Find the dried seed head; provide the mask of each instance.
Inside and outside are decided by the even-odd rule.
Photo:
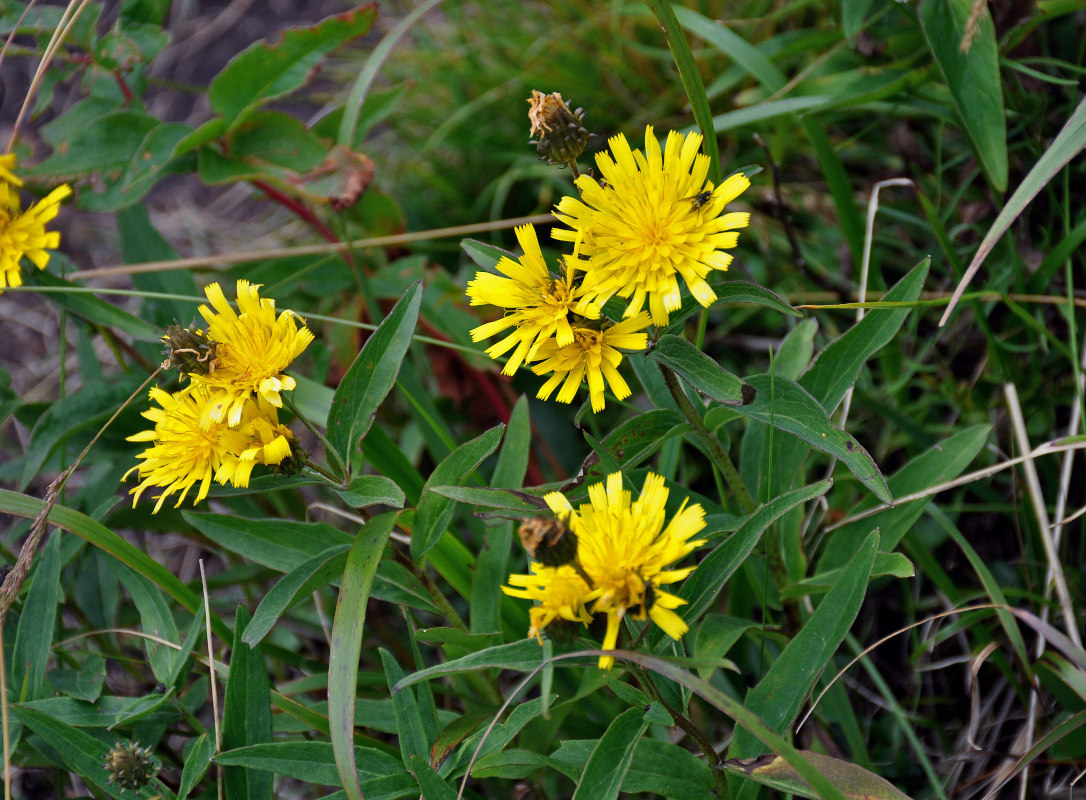
[[[583,125],[585,113],[583,107],[572,111],[559,92],[545,95],[537,90],[532,90],[532,98],[527,100],[531,105],[529,113],[532,137],[539,136],[538,141],[532,139],[541,158],[552,164],[574,165],[577,159],[583,152],[592,134]]]
[[[104,767],[110,774],[107,782],[117,784],[122,790],[131,789],[137,792],[157,774],[159,767],[152,757],[151,746],[140,748],[138,743],[122,743],[118,741],[115,745],[104,757]]]
[[[216,352],[216,343],[208,337],[206,333],[193,325],[187,328],[175,322],[167,327],[165,335],[160,338],[165,345],[164,350],[166,357],[164,368],[176,367],[182,375],[192,374],[207,375],[213,372]]]

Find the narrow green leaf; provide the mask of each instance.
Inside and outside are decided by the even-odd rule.
[[[545,708],[544,699],[549,706],[557,696],[552,694],[546,697],[541,696],[514,706],[504,723],[498,724],[488,731],[484,729],[465,739],[460,751],[462,756],[452,774],[456,776],[462,775],[475,752],[481,738],[485,736],[485,740],[479,752],[479,757],[475,763],[479,764],[481,759],[505,749],[528,723],[542,714]],[[477,777],[477,768],[473,768],[472,775]]]
[[[758,392],[755,401],[749,405],[731,407],[733,411],[796,436],[839,460],[882,502],[891,503],[892,499],[885,480],[873,459],[852,435],[832,425],[822,405],[801,386],[779,375],[772,378],[773,384],[772,393],[770,387],[771,376],[764,374],[747,378],[748,382]]]
[[[242,517],[204,512],[186,512],[182,515],[185,520],[209,539],[225,549],[253,562],[284,573],[294,570],[310,558],[320,554],[333,546],[352,543],[352,536],[325,523],[280,519],[249,519]]]
[[[455,509],[455,501],[434,492],[428,491],[429,487],[463,483],[478,467],[481,463],[497,449],[505,429],[504,423],[499,425],[460,446],[438,464],[425,485],[417,508],[411,542],[411,554],[416,560],[420,559],[436,545],[447,527]]]
[[[631,764],[637,743],[649,726],[644,717],[644,711],[639,708],[629,708],[612,721],[589,758],[572,800],[614,800],[618,795]]]
[[[1032,200],[1068,162],[1086,148],[1086,97],[1084,97],[1053,141],[1006,203],[985,235],[940,321],[940,326],[945,324],[961,295],[997,242]]]
[[[630,651],[621,651],[621,660],[638,664],[659,674],[689,690],[734,720],[770,749],[783,757],[818,793],[823,800],[844,800],[842,793],[831,783],[787,741],[756,714],[751,712],[740,702],[674,664],[656,657]]]
[[[426,756],[430,751],[430,743],[426,736],[426,727],[418,701],[413,691],[406,687],[404,671],[389,652],[382,648],[379,652],[389,688],[391,692],[402,760],[407,768],[412,769],[412,757],[421,755]]]
[[[113,305],[98,298],[79,287],[48,272],[35,270],[27,274],[26,285],[40,288],[42,294],[54,304],[91,323],[123,332],[138,340],[150,342],[157,341],[162,334],[161,329]]]
[[[353,740],[357,677],[367,605],[375,573],[396,518],[396,512],[390,512],[371,519],[357,534],[351,548],[343,575],[334,619],[329,651],[328,687],[330,736],[340,782],[350,800],[361,800],[358,784],[358,773]]]
[[[379,406],[394,385],[416,326],[422,293],[421,283],[415,283],[405,294],[366,342],[337,388],[328,420],[328,438],[335,449],[348,461],[369,430]]]
[[[691,386],[709,398],[730,406],[748,404],[754,401],[753,389],[741,379],[729,372],[687,340],[672,334],[662,335],[650,353],[650,357],[671,369]]]
[[[457,800],[458,792],[442,779],[433,769],[424,756],[413,754],[410,759],[409,767],[414,775],[425,800]]]
[[[911,309],[907,308],[872,309],[844,334],[833,341],[821,351],[808,371],[800,378],[799,382],[830,414],[836,409],[850,387],[854,385],[865,363],[896,335]],[[919,298],[930,264],[930,257],[925,257],[883,297],[886,302],[910,302]]]
[[[707,662],[721,660],[747,630],[758,627],[754,622],[721,614],[707,614],[698,625],[693,650],[695,660]],[[700,667],[697,674],[704,680],[708,680],[717,667]]]
[[[309,783],[331,786],[340,786],[340,780],[331,743],[322,741],[277,741],[244,747],[221,753],[215,759],[216,763],[266,771]],[[387,753],[369,747],[355,746],[354,751],[364,795],[370,797],[365,791],[367,781],[377,777],[398,775],[406,779],[407,786],[414,787],[414,782],[398,759]]]
[[[948,86],[959,121],[992,187],[999,193],[1006,191],[1008,167],[1007,158],[1006,125],[995,29],[989,13],[981,13],[969,48],[963,53],[962,46],[973,5],[972,0],[942,0],[919,5],[919,19],[930,50]]]
[[[463,503],[482,507],[514,511],[527,515],[536,515],[548,508],[540,496],[510,489],[435,485],[427,491]]]
[[[46,696],[44,684],[45,668],[50,655],[58,604],[61,600],[60,567],[60,532],[54,532],[36,557],[30,584],[19,620],[11,662],[12,695],[29,700],[36,700]]]
[[[119,562],[113,562],[108,565],[124,586],[139,612],[142,630],[146,633],[173,642],[178,642],[180,638],[173,616],[160,591],[151,581]],[[146,649],[153,674],[158,682],[167,684],[176,666],[175,657],[176,651],[158,644],[151,640],[144,640],[143,644]]]
[[[508,562],[513,539],[513,521],[503,521],[487,526],[483,546],[479,552],[472,580],[472,588],[470,625],[473,634],[501,630],[501,606],[504,596],[500,588],[508,574]],[[522,394],[513,409],[491,482],[493,488],[507,487],[516,489],[522,486],[526,473],[530,451],[531,433],[528,399]]]
[[[440,676],[489,668],[494,668],[522,672],[529,672],[539,667],[542,659],[542,649],[536,639],[525,639],[513,643],[497,646],[415,672],[399,680],[392,688],[397,692],[420,681]]]
[[[788,115],[818,109],[833,102],[836,98],[826,95],[812,95],[808,96],[761,102],[755,105],[720,114],[714,117],[714,123],[719,133]],[[790,312],[798,316],[800,312]]]
[[[855,764],[816,752],[800,750],[799,753],[849,800],[909,800],[909,797],[883,778]],[[758,783],[788,794],[795,794],[817,800],[818,796],[793,767],[779,756],[769,754],[749,759],[729,759],[724,762],[725,769],[740,773]]]
[[[765,675],[748,693],[744,704],[748,710],[782,733],[790,727],[818,678],[848,632],[864,598],[879,539],[877,532],[873,532],[845,567],[840,579],[817,607],[814,613],[771,665]],[[760,748],[753,734],[745,730],[737,730],[729,751],[730,758],[745,758],[757,755]],[[746,787],[739,795],[749,794]]]
[[[252,648],[243,641],[242,637],[250,618],[249,611],[240,605],[237,610],[229,673],[225,689],[222,729],[222,748],[229,749],[267,742],[272,740],[270,684],[260,647]],[[228,767],[223,769],[223,781],[227,800],[264,800],[273,794],[272,778],[270,774],[238,767]]]
[[[765,530],[774,522],[793,508],[825,494],[833,484],[829,481],[821,481],[806,487],[802,487],[782,495],[763,505],[747,518],[731,536],[700,561],[696,569],[682,584],[677,594],[689,603],[682,608],[681,614],[688,620],[697,620],[715,601],[722,587],[753,550]]]
[[[841,577],[844,567],[837,568],[817,573],[796,583],[784,587],[781,592],[782,599],[792,599],[798,597],[823,593],[834,586]],[[870,576],[872,580],[878,577],[890,576],[903,579],[915,576],[915,565],[902,553],[881,551],[876,553]]]
[[[206,732],[200,734],[188,747],[184,759],[184,764],[178,790],[178,800],[185,800],[202,778],[210,765],[214,749],[214,742]]]
[[[351,545],[343,544],[330,548],[311,558],[284,576],[264,596],[256,610],[242,638],[245,643],[251,646],[259,643],[277,623],[282,614],[299,601],[342,575]]]
[[[342,44],[368,32],[376,16],[376,8],[371,5],[363,5],[349,12],[329,17],[310,27],[290,29],[280,35],[275,43],[257,42],[233,58],[211,82],[207,92],[212,111],[235,123],[250,108],[290,93],[305,84],[324,55]]]
[[[489,272],[495,272],[496,265],[503,257],[512,260],[517,260],[513,253],[488,243],[472,239],[462,239],[460,245],[465,253],[481,268]]]

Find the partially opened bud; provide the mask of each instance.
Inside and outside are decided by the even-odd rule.
[[[589,139],[593,134],[583,126],[585,113],[583,107],[572,111],[559,92],[545,95],[537,90],[532,90],[532,98],[527,101],[531,104],[529,115],[532,137],[539,137],[538,141],[532,140],[540,156],[551,164],[563,164],[574,168],[576,160],[584,151]]]
[[[187,328],[175,322],[167,327],[165,335],[161,339],[165,345],[164,352],[167,357],[166,368],[175,367],[184,375],[188,374],[207,375],[213,370],[215,355],[215,343],[201,330],[193,325]]]

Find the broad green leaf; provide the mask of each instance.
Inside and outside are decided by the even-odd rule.
[[[475,671],[488,668],[495,668],[520,672],[529,672],[539,667],[542,660],[543,649],[535,639],[525,639],[513,643],[497,646],[415,672],[405,677],[393,686],[393,691],[397,692],[420,681],[444,675]]]
[[[278,741],[243,747],[224,752],[214,758],[216,763],[270,772],[308,783],[330,786],[340,786],[340,780],[331,743],[322,741]],[[354,752],[364,796],[370,798],[370,793],[366,792],[367,782],[377,778],[399,776],[403,785],[413,788],[414,782],[398,759],[388,754],[369,747],[355,746]]]
[[[858,33],[871,6],[873,0],[842,0],[842,25],[845,37],[850,39]]]
[[[212,111],[235,123],[251,108],[290,93],[305,84],[324,55],[341,45],[368,32],[376,16],[376,8],[366,4],[347,13],[329,17],[310,27],[290,29],[282,33],[275,42],[257,42],[233,58],[211,82],[208,91],[208,98]]]
[[[814,337],[818,330],[818,318],[812,317],[803,320],[784,338],[778,351],[774,354],[773,363],[773,368],[776,373],[792,380],[798,380],[810,365],[814,350]]]
[[[515,780],[528,777],[541,768],[551,766],[551,760],[544,756],[531,750],[516,748],[511,748],[480,757],[473,766],[472,776],[477,779],[499,778]]]
[[[98,700],[101,695],[105,677],[105,658],[95,652],[83,652],[82,663],[78,669],[69,669],[59,668],[51,670],[45,676],[46,687],[49,694],[58,693],[76,699],[92,703]]]
[[[396,518],[394,511],[371,519],[356,535],[349,554],[343,576],[334,619],[329,651],[328,687],[330,736],[340,783],[351,800],[361,800],[353,742],[355,701],[357,693],[357,677],[367,606],[375,573]]]
[[[606,452],[613,454],[620,469],[629,470],[635,468],[652,455],[669,439],[690,431],[690,427],[680,413],[669,408],[657,408],[642,413],[614,427],[599,445]],[[584,461],[577,478],[578,485],[594,483],[605,479],[609,471],[594,451]]]
[[[802,487],[782,495],[762,506],[749,516],[731,536],[700,561],[696,569],[681,585],[676,593],[689,602],[681,608],[681,613],[687,620],[696,620],[711,607],[725,583],[753,550],[764,532],[769,526],[792,508],[821,496],[827,492],[832,485],[831,481],[821,481],[806,487]]]
[[[332,547],[313,557],[286,574],[263,597],[243,635],[243,641],[250,646],[258,644],[276,624],[283,613],[299,601],[309,596],[313,591],[330,583],[342,575],[351,545],[346,543]]]
[[[259,646],[252,648],[241,639],[251,616],[244,606],[239,606],[236,613],[235,634],[231,651],[230,668],[225,690],[222,726],[222,747],[227,750],[272,741],[270,686],[262,652]],[[227,800],[261,800],[272,796],[272,775],[233,766],[223,769],[223,782]]]
[[[58,721],[42,711],[14,704],[11,709],[19,721],[43,739],[49,751],[46,755],[57,758],[60,764],[108,797],[124,800],[129,796],[116,784],[107,783],[109,775],[102,767],[102,759],[112,746],[84,732]],[[175,796],[158,779],[152,779],[149,787],[152,793],[157,793],[165,800],[175,800]]]
[[[479,764],[481,759],[497,753],[505,748],[529,722],[544,712],[544,697],[536,697],[531,700],[515,705],[504,723],[498,724],[488,730],[479,731],[465,740],[461,750],[461,754],[457,767],[452,774],[458,776],[462,775],[479,745],[480,740],[485,736],[485,740],[479,750],[479,759],[474,763]],[[556,695],[551,695],[547,698],[549,706],[556,699]],[[476,776],[477,769],[473,768],[472,775]]]
[[[940,326],[945,324],[962,293],[997,242],[1042,188],[1048,184],[1057,173],[1086,147],[1086,97],[1084,97],[1053,141],[1006,203],[985,235],[940,321]]]
[[[417,321],[422,295],[421,283],[416,283],[406,292],[373,334],[369,337],[337,388],[328,420],[328,437],[334,448],[348,461],[369,430],[379,406],[393,386],[411,341]]]
[[[997,193],[1006,191],[1008,174],[1006,126],[995,29],[989,13],[981,13],[972,41],[963,53],[962,45],[973,4],[971,0],[943,0],[919,5],[919,19],[930,50],[949,88],[954,107],[961,125],[990,183]]]
[[[503,521],[487,526],[483,546],[480,550],[473,574],[470,625],[474,634],[501,630],[501,605],[504,597],[500,587],[508,575],[508,561],[513,539],[513,521]],[[521,395],[513,409],[491,481],[491,487],[522,487],[527,469],[531,440],[531,428],[527,396]]]
[[[720,114],[713,118],[718,134],[744,126],[751,125],[790,114],[796,114],[825,106],[834,101],[834,97],[826,95],[812,95],[761,102],[755,105]],[[794,311],[787,312],[799,316],[801,312]]]
[[[825,347],[799,382],[829,413],[833,413],[844,397],[848,389],[854,385],[865,363],[896,335],[911,309],[907,308],[870,309],[865,316],[844,334]],[[885,302],[910,302],[919,298],[930,264],[930,257],[924,259],[894,286],[883,298]]]
[[[845,637],[855,618],[866,593],[871,569],[879,541],[878,533],[874,531],[846,566],[837,584],[827,593],[813,614],[770,666],[765,675],[747,694],[744,706],[779,732],[784,732],[792,725],[813,686]],[[734,758],[747,758],[759,754],[760,745],[753,734],[746,730],[737,730],[728,754]],[[740,796],[750,795],[751,786],[740,791]]]
[[[135,698],[104,695],[94,702],[86,702],[67,697],[48,697],[44,699],[24,703],[23,707],[44,713],[54,720],[76,728],[94,728],[111,727],[151,706],[157,706],[153,711],[152,718],[155,723],[168,722],[176,711],[162,708],[163,694],[154,694]]]
[[[296,569],[308,559],[321,553],[333,546],[352,543],[352,536],[322,522],[306,522],[284,519],[249,519],[237,516],[185,511],[182,515],[187,522],[216,544],[253,562],[284,573]]]
[[[344,489],[328,486],[327,482],[301,475],[287,476],[283,475],[267,474],[252,478],[247,487],[214,486],[208,497],[223,497],[255,494],[292,489],[303,486],[321,486],[333,492],[352,508],[360,509],[376,505],[386,505],[395,508],[402,508],[405,501],[404,493],[395,482],[381,475],[356,475],[351,479],[349,488]]]
[[[131,110],[117,110],[106,113],[70,130],[70,137],[54,144],[54,152],[34,169],[34,175],[54,181],[71,180],[89,172],[124,169],[139,150],[148,134],[162,123],[157,118],[141,111]]]
[[[613,800],[617,798],[632,761],[636,745],[650,725],[644,718],[644,711],[639,708],[629,708],[613,720],[593,751],[578,782],[573,800]]]
[[[853,763],[812,751],[800,750],[800,754],[838,789],[849,800],[909,800],[908,796],[883,778]],[[725,769],[742,774],[754,781],[787,794],[794,794],[810,798],[820,798],[792,766],[779,756],[769,754],[749,759],[729,759],[724,762]]]
[[[124,311],[110,303],[100,300],[83,288],[62,279],[47,271],[35,270],[27,273],[26,285],[40,288],[41,293],[56,305],[93,324],[117,330],[127,334],[140,341],[157,341],[162,334],[161,330],[153,325]]]
[[[430,765],[426,757],[415,754],[411,755],[409,767],[417,781],[423,797],[427,800],[458,800],[458,792],[441,778]]]
[[[991,429],[991,425],[977,425],[960,431],[910,460],[886,480],[893,497],[903,497],[956,478],[973,460],[987,442]],[[873,515],[844,526],[830,533],[822,556],[819,560],[817,571],[821,572],[843,565],[852,555],[873,528],[879,528],[881,545],[887,551],[895,549],[932,501],[931,497],[882,510]],[[872,498],[866,498],[853,510],[853,514],[874,507],[878,503]]]
[[[467,255],[481,268],[490,272],[495,272],[496,265],[503,257],[512,260],[516,260],[516,256],[508,251],[488,243],[472,239],[463,239],[460,245]]]
[[[214,752],[214,742],[207,732],[201,734],[187,746],[184,760],[184,764],[178,790],[178,800],[185,800],[202,778],[210,765],[212,756]]]
[[[650,357],[672,370],[691,386],[709,398],[730,406],[748,404],[754,401],[753,389],[741,379],[727,371],[714,360],[685,339],[671,334],[662,335],[650,353]]]
[[[37,700],[46,696],[44,684],[45,668],[50,655],[57,613],[57,605],[62,599],[60,577],[60,548],[61,534],[58,530],[52,534],[36,556],[31,581],[19,619],[11,661],[11,683],[9,689],[14,697],[29,700]]]
[[[881,501],[891,503],[892,499],[885,480],[873,459],[852,435],[832,425],[822,405],[801,386],[780,376],[762,374],[746,379],[757,392],[754,402],[748,405],[734,406],[730,410],[796,436],[822,451],[838,459]]]
[[[444,533],[455,510],[455,500],[427,490],[431,486],[439,486],[464,482],[478,467],[498,447],[505,429],[504,423],[499,425],[460,446],[438,464],[424,487],[417,509],[411,540],[411,554],[416,560],[420,559],[433,548]]]
[[[706,614],[697,627],[693,651],[695,660],[708,662],[721,660],[748,629],[757,628],[757,624],[751,621],[721,614]],[[701,667],[698,671],[699,677],[707,681],[717,667]]]
[[[191,128],[185,124],[165,122],[160,124],[148,131],[120,171],[112,170],[103,178],[103,191],[80,193],[79,198],[80,207],[90,211],[114,211],[131,207],[141,200],[170,169],[177,144],[190,133]]]

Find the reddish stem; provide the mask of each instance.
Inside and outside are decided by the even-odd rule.
[[[323,238],[330,243],[340,243],[340,239],[328,226],[324,224],[312,210],[294,198],[289,196],[262,180],[249,181],[270,199],[286,208],[308,224]],[[345,259],[351,266],[355,266],[352,254],[345,250],[343,254]]]

